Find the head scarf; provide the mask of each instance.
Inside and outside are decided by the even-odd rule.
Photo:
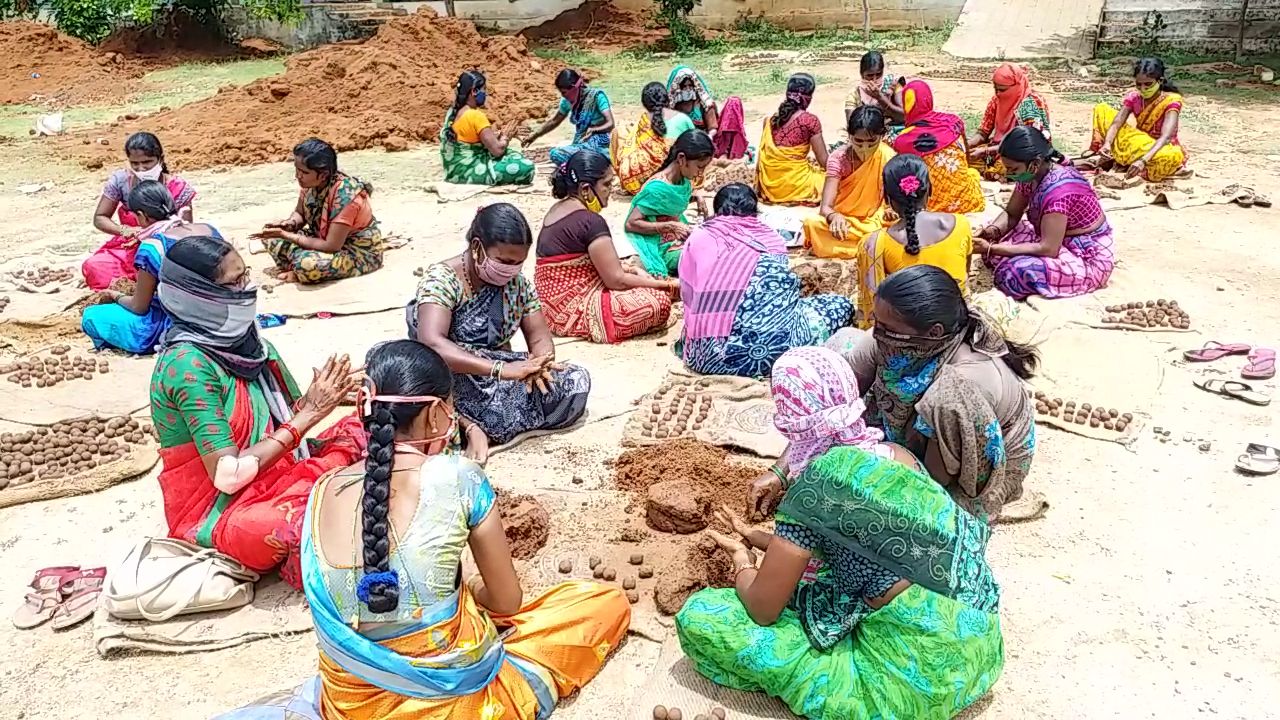
[[[682,298],[685,306],[685,340],[707,338],[727,338],[731,333],[736,313],[762,255],[767,254],[786,255],[785,243],[779,234],[756,217],[717,216],[693,230],[685,244],[683,252],[689,260],[681,263]]]
[[[161,340],[161,349],[183,342],[188,342],[200,348],[233,376],[247,380],[255,380],[260,376],[267,359],[266,349],[260,339],[256,323],[256,288],[237,289],[222,286],[166,258],[161,265],[158,286],[158,296],[172,323]]]
[[[851,446],[870,451],[885,438],[881,431],[867,427],[863,417],[866,409],[850,364],[834,351],[824,347],[806,346],[789,350],[775,362],[772,372],[772,393],[776,408],[774,425],[789,441],[787,464],[793,477],[799,475],[813,459],[835,446]]]
[[[932,90],[925,81],[916,79],[908,82],[903,90],[903,103],[906,128],[894,141],[894,148],[900,153],[925,156],[946,148],[964,134],[964,122],[959,116],[934,111]]]
[[[680,65],[673,69],[668,79],[667,87],[672,107],[681,102],[695,101],[702,106],[709,106],[714,104],[714,99],[706,83],[698,73],[688,66]],[[679,87],[687,80],[692,81],[692,87],[687,89]]]
[[[744,111],[741,99],[736,96],[731,96],[726,101],[719,118],[719,128],[713,140],[715,151],[715,157],[736,160],[742,158],[746,153],[748,145],[745,134]]]
[[[1006,86],[1006,90],[995,95],[995,123],[992,141],[997,142],[1016,126],[1018,120],[1017,111],[1019,106],[1031,92],[1027,71],[1025,67],[1012,63],[1004,63],[993,72],[993,83]]]

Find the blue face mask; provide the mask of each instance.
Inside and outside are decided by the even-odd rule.
[[[475,93],[475,99],[478,106],[483,107],[485,104],[487,98],[487,94],[485,90],[480,90]]]

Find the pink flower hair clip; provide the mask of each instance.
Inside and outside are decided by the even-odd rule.
[[[898,184],[901,191],[907,195],[914,197],[916,193],[921,187],[921,183],[919,179],[913,175],[909,175],[900,179]]]

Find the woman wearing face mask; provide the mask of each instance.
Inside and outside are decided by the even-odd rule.
[[[893,141],[894,148],[900,154],[918,155],[929,168],[932,193],[926,209],[934,212],[957,213],[981,212],[985,207],[985,200],[980,186],[981,178],[978,172],[968,166],[964,121],[957,115],[935,111],[932,91],[926,82],[917,79],[907,82],[902,90],[906,127]]]
[[[904,114],[899,94],[900,86],[893,75],[887,72],[883,55],[875,50],[866,52],[860,59],[860,81],[846,98],[845,109],[846,121],[850,120],[853,113],[860,107],[876,107],[883,113],[890,142],[903,128]]]
[[[151,416],[159,439],[162,468],[159,479],[170,536],[219,550],[261,573],[282,565],[281,576],[294,587],[301,587],[298,554],[302,517],[311,488],[323,472],[355,463],[364,450],[363,433],[357,418],[347,416],[312,440],[303,439],[359,385],[347,357],[330,357],[303,394],[274,348],[259,336],[255,321],[257,289],[247,284],[249,270],[232,245],[213,237],[189,236],[172,244],[160,269],[158,295],[172,322],[162,338],[151,385]]]
[[[371,205],[372,186],[339,170],[335,150],[326,142],[312,137],[293,148],[295,176],[301,190],[297,204],[290,217],[281,222],[269,224],[251,237],[262,240],[276,263],[276,271],[281,281],[311,284],[355,277],[381,269],[384,251],[380,227],[373,215]]]
[[[597,674],[628,631],[631,607],[619,589],[587,581],[564,582],[528,599],[522,592],[489,479],[476,464],[445,452],[456,416],[450,368],[438,353],[416,341],[402,340],[381,344],[369,352],[360,403],[369,453],[364,461],[327,475],[318,483],[307,509],[302,541],[305,588],[321,651],[318,688],[297,700],[313,705],[305,716],[349,720],[380,718],[507,718],[527,720],[549,717],[560,699],[578,691]],[[462,558],[469,548],[475,565]]]
[[[847,129],[849,141],[831,153],[827,165],[819,215],[804,220],[805,245],[814,256],[822,258],[854,259],[858,257],[863,238],[885,226],[886,214],[882,175],[885,164],[896,154],[883,140],[886,130],[884,116],[878,107],[867,105],[855,109],[849,116]]]
[[[659,279],[621,265],[608,226],[600,214],[610,197],[615,176],[607,158],[592,151],[579,151],[564,165],[556,169],[552,179],[553,196],[559,200],[546,214],[537,243],[537,264],[533,280],[551,331],[558,336],[586,338],[598,343],[615,343],[665,327],[670,315],[673,293],[679,292],[677,280]]]
[[[685,214],[694,194],[694,185],[714,158],[714,145],[706,133],[696,129],[687,131],[678,138],[669,151],[666,161],[633,199],[625,224],[626,235],[641,258],[645,270],[655,277],[666,278],[676,274],[682,245],[690,233]]]
[[[1043,499],[1030,492],[1023,498],[1023,484],[1035,453],[1034,407],[1021,381],[1031,377],[1039,361],[1033,349],[1005,340],[996,328],[968,307],[956,281],[942,269],[919,264],[891,275],[880,285],[874,304],[874,332],[849,328],[839,331],[825,346],[841,354],[852,365],[859,387],[867,388],[867,421],[884,432],[886,441],[905,446],[962,507],[983,519],[1036,517],[1044,508]],[[786,456],[753,484],[750,503],[756,512],[768,512],[776,505],[790,472]]]
[[[776,114],[766,119],[761,137],[759,159],[757,163],[757,181],[763,201],[774,204],[816,204],[821,198],[824,180],[823,168],[828,164],[828,149],[823,138],[820,120],[807,110],[816,89],[816,81],[810,74],[800,73],[792,76],[788,81],[785,98]]]
[[[96,304],[85,308],[82,314],[82,329],[92,340],[96,350],[111,346],[133,354],[151,354],[169,325],[169,317],[157,299],[156,292],[161,265],[168,250],[179,239],[195,235],[223,239],[217,229],[206,223],[197,224],[184,222],[178,214],[169,191],[159,181],[142,181],[129,193],[127,207],[143,229],[137,236],[139,245],[135,259],[137,278],[133,291],[127,294],[112,290],[99,291]]]
[[[180,218],[188,223],[193,220],[192,204],[196,196],[195,188],[179,177],[169,173],[160,140],[149,132],[140,132],[129,135],[124,146],[129,168],[115,171],[107,181],[95,210],[93,222],[95,228],[113,237],[90,256],[82,265],[82,272],[89,288],[96,291],[105,289],[117,278],[136,279],[135,257],[139,243],[137,236],[141,229],[138,219],[128,210],[126,201],[133,188],[142,181],[159,181],[168,189]]]
[[[587,80],[574,69],[565,68],[556,76],[555,85],[562,98],[554,115],[524,139],[526,146],[555,129],[568,117],[576,130],[571,145],[555,147],[550,150],[550,159],[557,165],[564,165],[574,153],[580,150],[590,150],[609,158],[613,131],[615,123],[609,99],[603,90],[590,87]]]
[[[979,231],[974,248],[994,271],[995,286],[1017,300],[1036,294],[1048,298],[1071,297],[1089,293],[1105,286],[1114,267],[1114,243],[1111,228],[1092,185],[1055,150],[1036,129],[1021,126],[1008,133],[999,149],[1009,180],[1017,184],[1007,209],[991,224]]]
[[[904,268],[922,264],[938,267],[948,272],[965,294],[968,273],[974,241],[970,223],[964,215],[929,212],[924,210],[932,193],[928,169],[920,158],[913,155],[898,155],[889,161],[883,170],[883,186],[886,199],[899,220],[886,229],[877,231],[867,237],[858,256],[858,326],[865,329],[872,326],[874,300],[877,290],[886,277]]]
[[[523,215],[514,205],[499,203],[480,208],[467,234],[469,245],[462,254],[428,267],[407,310],[409,335],[440,353],[455,375],[457,407],[464,416],[473,419],[493,444],[504,444],[527,432],[565,429],[580,419],[585,411],[591,384],[589,372],[579,366],[556,362],[553,338],[533,286],[520,272],[532,244],[532,233]],[[518,328],[527,342],[528,353],[510,351],[510,342]]]
[[[799,278],[790,270],[785,244],[779,234],[759,220],[755,191],[743,184],[730,184],[719,190],[714,199],[715,216],[692,231],[680,259],[679,274],[685,309],[682,337],[675,349],[693,372],[758,378],[769,374],[775,360],[790,348],[821,343],[849,321],[853,306],[848,298],[835,294],[802,297]]]
[[[1048,139],[1052,140],[1047,102],[1041,95],[1030,87],[1027,68],[1019,64],[1005,63],[996,68],[992,79],[994,94],[987,106],[978,132],[968,138],[970,164],[991,179],[1004,180],[1005,170],[999,162],[999,146],[1004,137],[1016,126],[1023,125],[1037,129]]]
[[[1098,104],[1093,110],[1093,137],[1091,148],[1121,167],[1128,167],[1128,177],[1141,176],[1152,182],[1160,181],[1180,172],[1186,165],[1186,154],[1178,139],[1179,119],[1183,106],[1183,99],[1176,86],[1167,76],[1164,63],[1159,58],[1142,58],[1134,63],[1133,72],[1136,89],[1123,97],[1119,111],[1105,103]],[[1135,127],[1127,124],[1131,115],[1135,120]]]
[[[667,83],[667,89],[670,97],[671,107],[689,116],[696,128],[713,135],[719,129],[719,112],[715,99],[708,86],[699,73],[687,66],[681,65],[674,68],[670,74]]]
[[[446,114],[440,135],[441,155],[446,181],[451,183],[489,185],[531,185],[536,170],[534,163],[509,146],[512,136],[506,129],[494,129],[483,109],[487,100],[487,82],[485,76],[476,69],[461,73],[456,84],[454,102]]]

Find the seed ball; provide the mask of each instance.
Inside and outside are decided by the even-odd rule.
[[[561,574],[566,574],[570,573],[573,569],[573,564],[571,560],[568,559],[560,561],[558,569]]]
[[[1075,420],[1076,424],[1080,424],[1082,425],[1086,423],[1088,419],[1082,416],[1076,416]]]
[[[588,563],[590,569],[594,570],[602,563],[602,559],[598,556],[590,556]]]
[[[634,604],[638,602],[639,598],[639,594],[635,589],[625,591],[627,599],[630,604]]]
[[[639,565],[643,564],[644,560],[644,555],[637,553],[631,555],[629,559],[629,564],[634,565]]]
[[[605,568],[603,565],[599,565],[593,569],[593,577],[596,579],[602,579],[604,572]]]
[[[666,707],[661,705],[656,705],[653,710],[653,720],[668,720],[668,711]]]
[[[638,576],[642,579],[647,579],[653,577],[653,571],[652,567],[648,566],[641,566],[638,572]]]
[[[622,583],[622,587],[626,590],[631,590],[635,589],[636,585],[636,578],[628,577],[623,579]]]
[[[1090,427],[1095,428],[1099,427],[1101,424],[1097,417],[1089,420]]]
[[[616,570],[612,568],[605,568],[602,574],[602,579],[608,582],[611,582],[615,580],[617,576]]]
[[[711,714],[717,720],[725,720],[727,716],[725,709],[720,707],[716,707],[712,709]]]
[[[668,720],[682,720],[683,718],[682,711],[677,708],[670,708],[668,711]]]
[[[1110,420],[1103,422],[1103,427],[1107,430],[1115,430],[1115,423]]]

